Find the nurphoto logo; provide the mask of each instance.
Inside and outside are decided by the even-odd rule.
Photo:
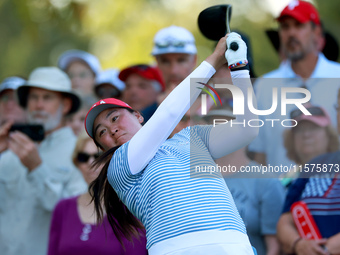
[[[272,88],[272,103],[270,109],[257,109],[253,99],[255,98],[253,88],[248,88],[247,99],[245,104],[245,96],[240,88],[229,84],[214,84],[215,89],[210,85],[203,83],[201,83],[211,90],[216,96],[222,106],[222,101],[216,89],[226,89],[230,91],[233,99],[233,115],[244,115],[246,106],[250,112],[256,115],[268,116],[275,112],[279,107],[281,115],[283,116],[287,115],[287,105],[295,105],[304,115],[312,115],[303,104],[309,102],[311,98],[311,92],[305,88],[281,87],[280,90],[280,106],[279,103],[278,88]],[[285,127],[294,127],[297,125],[297,121],[293,119],[286,119],[282,120],[276,119],[268,119],[270,118],[264,120],[258,119],[249,120],[248,123],[242,122],[235,122],[235,120],[218,119],[214,119],[213,123],[214,127],[216,125],[230,123],[230,125],[235,125],[240,124],[245,126],[247,124],[251,127],[262,127],[266,122],[271,123],[273,128],[275,122],[281,122],[281,125]],[[201,114],[206,116],[208,110],[207,103],[207,93],[212,98],[216,106],[217,105],[216,101],[212,93],[205,88],[201,88],[206,94],[201,94]],[[288,98],[288,94],[292,93],[296,94],[298,93],[304,95],[304,97],[294,98]]]

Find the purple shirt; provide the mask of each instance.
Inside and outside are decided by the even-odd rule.
[[[126,240],[124,240],[125,251],[114,234],[106,217],[105,217],[103,225],[98,226],[90,224],[86,224],[82,223],[78,214],[77,203],[78,196],[72,198],[63,200],[59,202],[54,210],[51,224],[48,251],[48,255],[72,255],[76,254],[89,255],[97,254],[106,255],[119,255],[123,254],[136,255],[147,255],[146,244],[146,240],[145,235],[139,239],[135,239],[133,244]]]

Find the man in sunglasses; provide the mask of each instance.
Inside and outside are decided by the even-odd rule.
[[[0,127],[0,195],[1,199],[0,208],[0,249],[2,255],[13,255],[17,254],[26,255],[43,255],[47,253],[48,236],[52,209],[61,198],[77,195],[86,191],[87,185],[72,163],[71,156],[77,139],[70,128],[65,126],[64,116],[75,112],[79,108],[80,102],[79,98],[71,89],[71,82],[67,75],[56,67],[40,67],[33,71],[26,82],[17,89],[18,102],[26,111],[28,124],[39,124],[43,126],[45,138],[41,141],[34,141],[27,135],[19,131],[9,131],[13,122],[7,122]]]
[[[158,67],[161,71],[165,82],[168,93],[188,76],[193,71],[196,66],[197,58],[197,50],[195,44],[195,38],[189,31],[182,27],[174,26],[169,26],[158,31],[154,38],[154,46],[153,44],[152,54],[156,59]]]
[[[285,59],[281,64],[279,68],[263,76],[263,79],[258,79],[255,85],[255,91],[259,110],[266,110],[271,108],[273,98],[272,94],[274,88],[278,88],[279,92],[283,87],[296,88],[306,88],[311,94],[311,104],[324,107],[331,116],[333,125],[336,125],[335,112],[333,105],[336,103],[336,97],[337,91],[340,87],[340,80],[327,78],[340,78],[340,64],[329,60],[320,52],[320,45],[323,41],[321,21],[317,9],[309,2],[293,0],[283,10],[277,19],[279,26],[279,32],[281,51]],[[285,128],[282,124],[274,127],[268,125],[260,128],[259,136],[249,145],[249,150],[255,152],[255,160],[263,164],[280,165],[288,166],[293,163],[287,158],[283,143],[283,132]],[[289,119],[289,113],[296,106],[293,104],[287,106],[287,113],[284,117],[279,106],[273,114],[260,117],[264,122],[267,119],[277,119],[278,123],[285,119]],[[288,99],[297,99],[304,96],[300,93],[289,93]]]

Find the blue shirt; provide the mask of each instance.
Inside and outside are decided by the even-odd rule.
[[[216,166],[207,148],[211,126],[193,126],[185,129],[163,143],[144,170],[135,175],[131,174],[129,167],[127,154],[129,142],[122,145],[114,154],[108,170],[108,180],[121,200],[136,217],[140,219],[146,229],[147,235],[147,248],[158,242],[184,234],[196,231],[213,230],[235,230],[246,233],[244,224],[237,210],[231,195],[223,179],[220,174],[215,174],[196,172],[196,166]]]
[[[309,209],[323,238],[328,238],[340,232],[340,179],[337,177],[332,178],[334,173],[339,173],[340,155],[340,151],[336,151],[338,152],[325,154],[312,160],[309,164],[322,164],[322,167],[327,166],[328,173],[324,173],[316,174],[311,176],[310,173],[305,173],[307,178],[299,178],[292,184],[288,191],[284,205],[283,212],[289,212],[292,204],[297,201],[304,201]],[[330,175],[331,170],[335,170]]]

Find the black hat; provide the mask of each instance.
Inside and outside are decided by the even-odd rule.
[[[199,14],[198,19],[198,25],[201,32],[205,37],[211,40],[217,41],[226,35],[227,31],[226,21],[227,17],[226,13],[228,8],[229,12],[229,20],[231,17],[231,6],[226,4],[224,5],[218,5],[209,7],[205,9]],[[250,77],[254,78],[255,77],[253,65],[253,61],[251,49],[250,42],[249,38],[243,33],[238,31],[234,31],[240,34],[242,39],[244,40],[247,45],[247,53],[248,63],[250,71]]]
[[[325,43],[324,47],[322,51],[326,58],[332,61],[337,61],[339,54],[339,47],[338,43],[336,39],[330,32],[326,31],[324,33],[325,39]],[[270,29],[265,31],[265,32],[271,43],[277,52],[279,52],[280,45],[280,41],[278,31],[276,30]]]

